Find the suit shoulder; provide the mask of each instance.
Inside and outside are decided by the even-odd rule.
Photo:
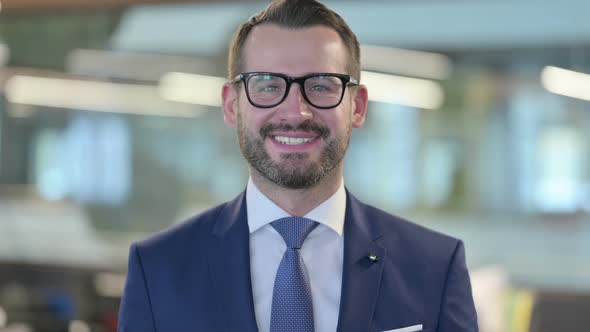
[[[451,255],[462,242],[461,240],[443,233],[431,229],[399,216],[392,214],[370,205],[366,205],[367,213],[370,219],[377,220],[383,232],[389,239],[393,239],[400,242],[406,249],[428,255],[437,256],[441,254],[445,255]]]
[[[155,248],[182,246],[188,241],[192,242],[197,241],[210,231],[222,210],[228,203],[223,203],[202,212],[178,224],[171,226],[148,237],[138,242],[137,245],[141,250],[157,249]]]
[[[383,215],[388,217],[391,225],[394,225],[405,231],[414,233],[419,234],[433,240],[457,242],[460,241],[456,238],[451,236],[416,223],[413,221],[407,219],[384,211],[376,208],[373,208]]]

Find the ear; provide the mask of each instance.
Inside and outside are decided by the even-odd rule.
[[[366,117],[368,105],[368,91],[366,85],[358,85],[355,93],[353,97],[352,128],[359,128],[364,124]]]
[[[224,119],[225,124],[230,127],[235,128],[237,127],[238,98],[238,92],[230,82],[226,82],[222,88],[222,108]]]

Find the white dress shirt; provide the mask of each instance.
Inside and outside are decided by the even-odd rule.
[[[301,253],[309,278],[311,287],[315,326],[315,332],[336,332],[341,293],[343,256],[343,231],[346,203],[346,195],[343,182],[338,190],[327,200],[304,216],[320,223],[307,237],[302,246]],[[250,178],[247,186],[246,193],[247,215],[250,234],[250,255],[252,286],[255,313],[258,326],[260,332],[269,332],[270,326],[272,300],[275,276],[279,265],[286,250],[286,245],[280,234],[271,226],[270,222],[290,215],[261,193]]]

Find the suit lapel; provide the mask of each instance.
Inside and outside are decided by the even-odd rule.
[[[235,199],[227,204],[220,213],[211,231],[209,261],[212,283],[218,296],[216,303],[220,313],[219,319],[223,320],[227,331],[258,331],[255,316],[251,282],[249,248],[249,235],[245,197],[244,192]],[[363,205],[347,192],[347,200],[344,231],[343,279],[337,332],[349,332],[369,331],[379,293],[384,263],[386,259],[386,250],[378,244],[382,234],[377,223],[366,216]],[[372,254],[378,257],[378,261],[374,262],[367,257]]]
[[[361,203],[347,192],[347,200],[344,230],[344,246],[343,275],[341,299],[337,332],[354,332],[369,331],[371,324],[380,288],[384,263],[386,259],[386,250],[377,243],[382,235],[377,223],[373,220],[369,220]],[[370,254],[377,256],[377,261],[369,259]]]
[[[211,232],[209,262],[212,282],[216,290],[218,307],[221,313],[219,319],[225,321],[226,331],[258,331],[255,316],[251,283],[249,248],[249,234],[246,209],[245,194],[244,192],[235,199],[227,204],[220,213]]]

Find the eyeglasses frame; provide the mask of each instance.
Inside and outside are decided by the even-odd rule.
[[[282,103],[287,98],[292,84],[294,83],[298,83],[302,94],[306,102],[312,106],[319,109],[329,109],[337,107],[341,103],[346,90],[347,85],[359,86],[359,81],[345,74],[331,73],[313,73],[298,77],[293,77],[279,73],[267,72],[248,72],[246,73],[242,73],[235,77],[230,83],[234,84],[239,82],[243,82],[247,98],[251,105],[260,108],[272,108]],[[340,78],[343,87],[339,101],[333,106],[317,106],[309,100],[304,88],[304,83],[306,79],[319,76],[330,76]],[[248,88],[248,80],[255,75],[273,75],[282,78],[286,81],[286,87],[285,92],[280,101],[272,105],[262,105],[255,103],[251,100]]]

